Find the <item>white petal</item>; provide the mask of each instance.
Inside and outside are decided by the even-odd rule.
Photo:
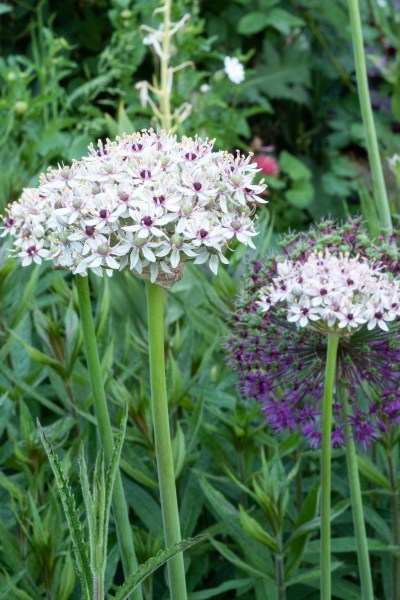
[[[145,247],[142,248],[142,252],[145,258],[151,262],[155,262],[156,260],[156,258],[154,254],[150,248],[145,246]]]

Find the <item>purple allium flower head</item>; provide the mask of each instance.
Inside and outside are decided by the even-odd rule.
[[[283,257],[269,256],[262,261],[258,260],[249,265],[233,318],[233,336],[227,344],[229,362],[238,373],[240,389],[243,397],[256,399],[262,407],[262,411],[273,430],[278,433],[286,430],[301,431],[312,448],[320,447],[321,428],[327,336],[314,328],[299,326],[298,322],[288,321],[284,303],[275,303],[265,312],[259,304],[260,291],[269,286],[278,273],[278,262]],[[333,411],[332,446],[342,447],[346,441],[345,424],[349,424],[353,437],[363,448],[386,432],[389,426],[400,422],[400,322],[394,319],[387,323],[388,332],[377,326],[369,330],[367,322],[354,329],[346,328],[339,340],[335,396]],[[379,273],[387,274],[389,281],[398,274],[400,265],[390,240],[380,237],[379,246],[375,245],[359,220],[353,220],[339,227],[331,220],[320,223],[309,232],[285,236],[281,244],[287,260],[303,263],[316,252],[328,252],[332,255],[348,254],[379,267]],[[350,414],[346,417],[341,401],[344,395],[350,407]]]

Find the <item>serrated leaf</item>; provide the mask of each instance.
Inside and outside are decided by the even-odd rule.
[[[93,596],[93,577],[91,571],[89,558],[84,539],[78,512],[76,508],[75,500],[71,490],[68,478],[65,474],[61,464],[42,428],[38,420],[38,428],[41,439],[55,477],[68,525],[71,536],[75,558],[77,571],[81,582],[83,595],[85,599],[90,600]]]
[[[110,514],[113,490],[115,481],[119,467],[119,463],[124,439],[125,435],[128,416],[128,408],[125,404],[121,419],[119,432],[116,439],[111,460],[106,472],[105,497],[104,529],[103,534],[104,543],[106,544],[108,527]]]
[[[196,544],[207,539],[208,535],[199,535],[198,537],[187,539],[172,545],[165,549],[158,552],[156,556],[151,558],[138,568],[135,573],[128,577],[124,584],[119,588],[114,596],[108,595],[108,598],[112,598],[115,600],[124,600],[150,575],[174,556],[179,553],[182,552]]]

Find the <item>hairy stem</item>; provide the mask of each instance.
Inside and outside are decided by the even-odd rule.
[[[164,291],[162,287],[146,281],[147,291],[150,373],[154,432],[163,522],[165,543],[168,546],[180,541],[181,537],[179,517],[170,432],[165,372],[164,343]],[[168,570],[171,600],[187,600],[183,554],[179,553],[168,561]]]
[[[323,419],[322,442],[321,465],[321,555],[320,559],[321,563],[321,600],[330,600],[331,596],[331,541],[330,518],[331,488],[331,440],[332,418],[332,408],[336,368],[336,361],[338,345],[338,338],[333,336],[328,336],[324,394],[323,403]]]
[[[110,419],[104,387],[101,366],[98,351],[91,305],[88,277],[77,276],[76,278],[81,320],[86,358],[90,377],[95,412],[106,463],[108,465],[112,457],[114,444]],[[118,470],[115,480],[112,503],[117,534],[125,576],[127,577],[136,570],[138,566],[135,553],[131,527],[129,522],[128,509],[125,499],[121,476]],[[138,587],[132,595],[133,600],[142,600],[142,591]]]

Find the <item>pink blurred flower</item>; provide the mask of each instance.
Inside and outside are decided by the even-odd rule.
[[[253,160],[261,170],[263,174],[274,177],[279,177],[279,166],[277,160],[271,156],[265,155],[258,155],[253,158]]]

